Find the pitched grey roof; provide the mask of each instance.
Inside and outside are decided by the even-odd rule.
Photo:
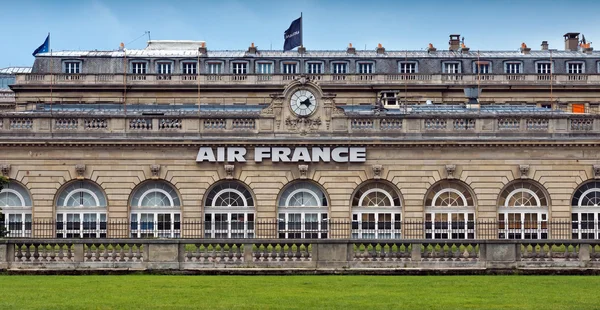
[[[578,51],[572,51],[544,50],[532,51],[528,54],[523,54],[519,50],[507,51],[471,51],[464,53],[459,51],[439,50],[435,52],[419,51],[387,51],[383,54],[378,54],[373,50],[361,51],[357,50],[355,54],[349,54],[344,50],[307,50],[305,54],[300,54],[296,51],[289,51],[285,52],[277,50],[268,50],[260,51],[256,54],[249,54],[245,51],[241,50],[224,50],[218,51],[208,50],[207,55],[212,58],[238,58],[245,57],[268,58],[296,58],[300,57],[307,58],[398,58],[514,58],[547,58],[551,57],[562,58],[596,58],[600,57],[600,51],[594,51],[589,54]],[[111,51],[53,51],[51,56],[58,57],[114,57],[118,58],[127,57],[153,57],[197,58],[198,54],[196,50],[179,50],[175,49],[169,50],[141,49],[141,50]],[[38,57],[51,57],[50,53],[42,53],[35,55]]]
[[[5,68],[0,68],[0,74],[5,74],[10,75],[20,73],[31,73],[32,68],[30,67],[7,67]]]

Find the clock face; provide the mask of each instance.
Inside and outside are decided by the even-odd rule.
[[[297,90],[291,97],[290,105],[292,110],[296,115],[301,116],[307,116],[312,114],[316,110],[317,106],[317,102],[315,96],[310,91],[306,90]]]

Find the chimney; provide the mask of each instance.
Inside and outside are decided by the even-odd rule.
[[[122,42],[121,42],[119,47],[119,51],[124,51],[125,47],[124,43]]]
[[[202,55],[206,55],[207,53],[206,42],[202,41],[201,40],[201,45],[198,49],[198,52]]]
[[[541,50],[544,50],[545,51],[549,49],[548,41],[542,41],[541,46]]]
[[[380,42],[377,47],[377,54],[385,54],[385,49]]]
[[[455,51],[459,50],[460,46],[460,34],[452,34],[450,35],[449,46],[449,50],[454,51]]]
[[[352,43],[349,43],[349,45],[347,49],[347,53],[350,54],[356,54],[356,50],[352,45]]]
[[[530,48],[523,42],[521,45],[520,51],[525,55],[530,53],[531,49],[532,48]]]
[[[432,45],[434,44],[430,43],[429,42],[427,50],[429,53],[437,51],[437,49]]]
[[[252,42],[250,47],[248,48],[247,53],[248,54],[256,54],[257,52],[257,46],[256,48],[253,42]]]
[[[299,54],[304,54],[306,53],[306,49],[305,47],[301,45],[297,50]]]
[[[579,42],[579,33],[567,33],[564,35],[565,43],[565,50],[568,51],[576,51],[578,50]]]

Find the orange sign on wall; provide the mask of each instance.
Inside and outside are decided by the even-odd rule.
[[[585,113],[585,105],[583,104],[572,104],[572,112],[575,113]]]

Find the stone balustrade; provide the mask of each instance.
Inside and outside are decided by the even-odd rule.
[[[266,272],[265,268],[274,273],[296,271],[351,273],[413,273],[444,272],[450,269],[458,273],[516,272],[520,273],[533,271],[586,273],[592,270],[600,270],[600,240],[375,240],[353,239],[336,240],[236,239],[176,239],[172,240],[156,239],[141,240],[137,239],[87,239],[9,239],[0,241],[0,270],[15,272],[29,272],[37,270],[54,271],[67,270],[83,272],[112,269],[146,271],[247,273]]]
[[[481,114],[465,115],[440,114],[435,116],[421,115],[378,115],[367,117],[339,116],[331,120],[331,126],[327,127],[323,124],[312,124],[308,132],[293,131],[292,134],[336,134],[341,133],[363,137],[367,135],[388,136],[398,139],[427,133],[428,136],[468,136],[477,137],[482,135],[499,138],[512,136],[525,137],[540,137],[544,135],[553,136],[581,134],[587,137],[591,134],[600,134],[600,115],[549,114],[543,115],[518,114],[503,116],[493,116]],[[284,128],[276,128],[274,118],[256,116],[200,117],[190,114],[167,116],[134,115],[130,116],[105,114],[100,116],[62,113],[52,116],[42,113],[36,114],[14,113],[0,114],[0,136],[11,136],[15,132],[22,134],[31,133],[41,137],[45,134],[58,134],[84,138],[88,135],[117,134],[138,136],[142,134],[151,136],[155,133],[183,135],[189,137],[206,133],[216,133],[234,136],[240,133],[259,134],[256,138],[260,138],[260,134],[271,134],[287,130]]]
[[[551,83],[555,85],[597,85],[600,81],[600,74],[594,74],[488,74],[484,75],[466,74],[416,74],[323,74],[319,75],[257,74],[238,75],[230,74],[209,75],[205,74],[199,75],[173,74],[169,75],[151,74],[46,74],[17,74],[16,79],[16,85],[34,84],[39,85],[49,84],[68,85],[84,85],[97,84],[105,86],[113,84],[123,86],[125,77],[128,85],[145,84],[161,85],[165,84],[180,85],[196,85],[200,83],[204,85],[217,84],[286,85],[291,81],[303,76],[320,84],[362,84],[366,82],[370,84],[425,85],[447,84],[456,85],[471,85],[476,84],[483,85],[524,84],[534,84],[545,85]]]

